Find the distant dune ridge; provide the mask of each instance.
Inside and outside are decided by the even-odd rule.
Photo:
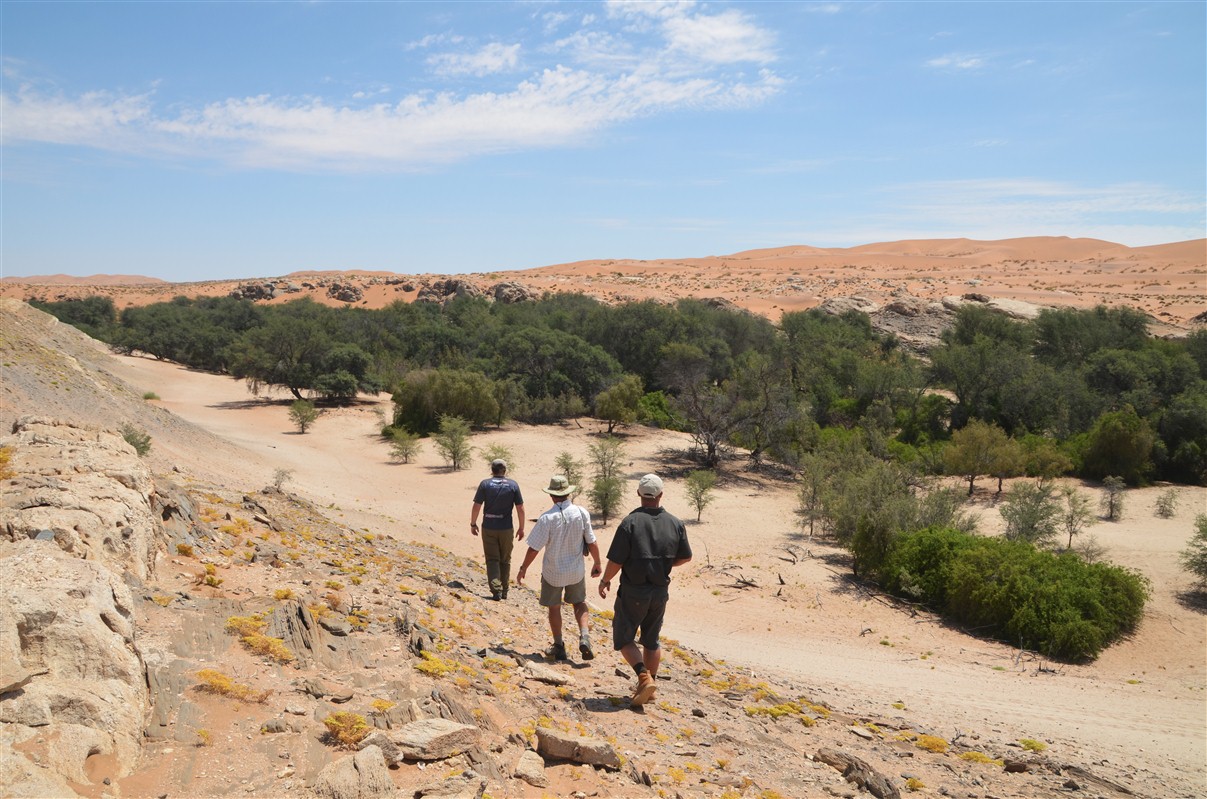
[[[993,241],[964,239],[908,240],[868,244],[847,248],[821,248],[801,245],[749,250],[732,254],[674,259],[595,259],[510,271],[483,271],[457,276],[485,290],[502,281],[516,281],[536,295],[546,292],[581,292],[610,303],[651,299],[670,301],[684,297],[727,299],[742,308],[776,319],[785,311],[807,310],[835,297],[861,297],[878,304],[903,295],[934,302],[971,293],[1046,306],[1126,305],[1144,310],[1158,322],[1183,330],[1198,325],[1207,302],[1207,238],[1137,248],[1088,238],[1028,237]],[[83,279],[64,276],[7,277],[0,281],[0,296],[51,300],[102,294],[113,297],[119,308],[168,300],[175,296],[223,296],[248,283],[309,284],[284,287],[268,302],[285,302],[305,295],[329,305],[355,304],[369,309],[416,299],[429,284],[447,275],[366,270],[293,271],[282,277],[176,283],[146,277],[94,275]],[[360,293],[328,291],[333,281],[354,285]]]

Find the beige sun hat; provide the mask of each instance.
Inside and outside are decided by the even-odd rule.
[[[551,496],[558,497],[564,497],[573,493],[577,487],[570,484],[566,476],[562,475],[553,475],[550,479],[548,488],[540,489]]]

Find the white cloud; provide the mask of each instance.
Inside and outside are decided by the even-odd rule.
[[[1135,246],[1204,237],[1202,219],[1207,206],[1203,198],[1152,184],[1134,183],[1088,186],[1056,181],[1017,179],[987,179],[914,183],[886,189],[890,210],[869,226],[877,233],[847,231],[853,242],[871,235],[881,240],[896,238],[964,237],[980,239],[996,239],[1022,236],[1059,235],[1099,238]]]
[[[701,61],[717,63],[734,63],[746,61],[761,63],[768,63],[775,60],[774,38],[770,32],[754,24],[741,12],[731,9],[715,15],[680,16],[667,19],[664,26],[670,48]]]
[[[357,108],[332,104],[320,99],[261,96],[227,99],[171,115],[156,112],[148,95],[122,96],[95,93],[72,99],[26,92],[0,95],[4,142],[41,141],[137,153],[183,155],[224,160],[244,167],[295,170],[324,169],[353,170],[379,166],[409,170],[495,152],[575,145],[609,127],[638,116],[681,107],[730,108],[759,102],[779,90],[778,78],[768,73],[751,83],[729,83],[706,77],[675,79],[629,73],[614,77],[559,66],[548,70],[504,93],[452,94],[413,93],[396,103]]]
[[[515,70],[519,62],[520,44],[506,45],[499,43],[491,43],[472,53],[447,53],[434,55],[427,60],[438,74],[449,76],[470,75],[480,77],[491,74]]]
[[[102,92],[71,96],[30,84],[0,94],[3,143],[46,142],[162,157],[210,159],[246,168],[312,171],[380,169],[414,170],[497,152],[579,145],[631,119],[681,109],[737,109],[759,104],[781,91],[785,81],[765,66],[775,58],[773,35],[739,10],[712,13],[690,2],[612,3],[607,4],[607,19],[584,16],[582,29],[555,42],[493,43],[464,52],[431,53],[425,62],[447,83],[516,72],[524,62],[554,55],[560,59],[512,84],[487,92],[469,85],[440,91],[418,90],[392,103],[377,95],[391,91],[388,83],[362,85],[346,102],[327,97],[262,95],[218,98],[201,106],[182,107],[160,99],[154,89],[141,94]],[[448,49],[465,41],[458,34],[440,33],[408,43],[407,50]],[[734,65],[761,65],[757,74]]]
[[[925,61],[926,66],[938,69],[959,70],[975,70],[986,66],[987,62],[983,56],[970,55],[950,54]]]

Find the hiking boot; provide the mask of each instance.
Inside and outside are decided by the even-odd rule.
[[[492,591],[492,601],[498,601],[504,596],[498,591]]]
[[[640,706],[652,701],[656,692],[656,686],[653,676],[647,671],[641,672],[638,676],[638,683],[630,703],[633,706]]]
[[[583,660],[588,661],[594,659],[594,653],[589,639],[584,637],[585,638],[580,638],[580,652]]]
[[[553,661],[566,661],[568,658],[564,643],[555,642],[544,653],[546,658]]]
[[[508,596],[508,591],[509,590],[505,589],[501,592],[501,599],[503,600],[507,600]]]

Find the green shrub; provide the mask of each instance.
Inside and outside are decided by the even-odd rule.
[[[971,536],[948,529],[930,528],[898,537],[881,570],[881,585],[896,594],[925,602],[951,619],[1009,643],[1038,651],[1052,658],[1071,661],[1094,659],[1108,644],[1134,629],[1139,622],[1150,590],[1147,580],[1136,572],[1109,564],[1085,562],[1072,553],[1058,555],[1036,549],[1028,542]]]
[[[139,456],[143,457],[150,451],[151,447],[152,438],[146,431],[135,427],[131,423],[127,422],[121,425],[120,430],[123,439],[134,448]]]

